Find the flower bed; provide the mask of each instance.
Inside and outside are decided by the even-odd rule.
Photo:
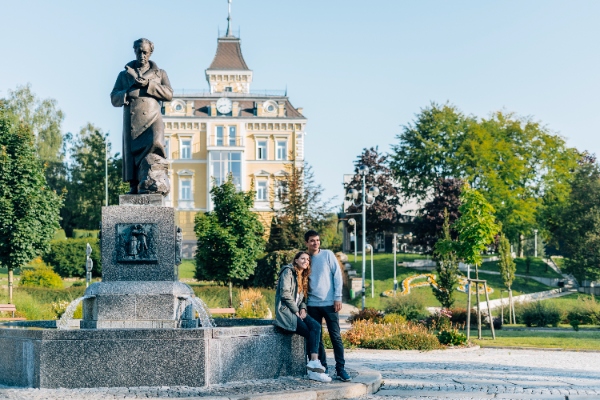
[[[439,290],[436,280],[436,275],[432,274],[415,274],[404,279],[401,284],[402,291],[396,294],[403,296],[409,294],[412,288],[427,286],[432,286]],[[456,290],[466,293],[467,278],[461,275],[459,278],[459,284]],[[393,290],[386,290],[381,295],[385,297],[393,297],[394,295]],[[487,286],[487,292],[491,294],[494,290],[490,286]],[[415,282],[414,281],[425,277],[427,281]],[[479,291],[480,294],[484,294],[483,286],[480,286]],[[475,290],[472,284],[470,293],[475,294]]]

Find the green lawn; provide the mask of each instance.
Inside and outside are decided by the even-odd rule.
[[[382,292],[393,288],[393,254],[375,254],[373,258],[374,262],[375,290],[375,295],[372,299],[370,287],[371,282],[370,265],[370,257],[367,258],[366,279],[366,306],[378,309],[384,309],[388,298],[380,296]],[[552,288],[530,279],[516,277],[512,285],[514,295],[544,291]],[[506,289],[499,275],[486,274],[479,272],[480,279],[486,279],[489,286],[493,288],[494,292],[490,294],[490,299],[500,298],[500,289]],[[410,290],[412,295],[419,296],[427,306],[440,306],[430,287],[427,286]],[[403,279],[412,275],[417,274],[426,273],[426,271],[418,271],[414,269],[398,266],[396,271],[399,288]],[[397,261],[412,261],[416,259],[423,259],[425,256],[413,254],[397,254]],[[456,295],[457,300],[455,304],[458,306],[466,306],[467,300],[467,293],[457,292]],[[355,264],[353,261],[353,255],[350,255],[351,264],[359,276],[361,276],[362,266],[360,256]],[[358,297],[349,302],[356,306],[360,306],[362,299]],[[472,277],[476,276],[473,271]],[[480,296],[484,300],[485,296]]]
[[[562,276],[549,267],[543,262],[541,258],[533,258],[530,267],[530,271],[528,275],[533,276],[549,278],[562,278]],[[516,273],[518,274],[527,275],[526,270],[526,263],[525,259],[518,258],[514,260],[516,265]],[[484,262],[480,268],[480,270],[487,270],[499,272],[498,261],[493,261],[491,262]]]
[[[182,279],[194,279],[195,271],[195,259],[184,259],[179,267],[179,278]]]
[[[482,347],[492,347],[496,346],[517,347],[550,348],[558,348],[568,350],[600,350],[600,330],[594,331],[575,331],[569,328],[562,331],[544,331],[522,330],[517,331],[507,330],[496,330],[496,340],[492,340],[490,331],[484,331],[482,335],[483,339],[477,339],[475,329],[475,338],[473,338],[473,330],[471,330],[471,340]]]

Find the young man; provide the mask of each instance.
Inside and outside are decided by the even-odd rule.
[[[308,314],[320,324],[325,320],[333,347],[336,364],[336,378],[346,382],[352,379],[345,370],[344,350],[340,330],[338,313],[342,307],[342,274],[335,255],[329,250],[320,249],[320,241],[319,234],[313,230],[309,230],[305,235],[307,250],[311,257],[311,273],[309,277],[309,286],[307,306]],[[327,369],[327,363],[325,350],[321,340],[319,347],[319,359],[322,365]]]

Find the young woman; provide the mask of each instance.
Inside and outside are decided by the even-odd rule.
[[[275,308],[276,312],[275,325],[287,331],[294,332],[306,338],[310,360],[307,365],[309,379],[325,382],[330,382],[331,378],[324,373],[325,369],[318,359],[318,348],[321,336],[321,325],[307,314],[304,300],[308,292],[308,277],[310,273],[310,255],[305,252],[300,252],[295,255],[292,265],[283,265],[280,271],[275,300]]]

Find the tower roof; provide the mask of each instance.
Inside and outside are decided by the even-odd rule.
[[[218,47],[214,58],[208,70],[249,70],[249,69],[244,60],[241,50],[241,43],[240,39],[233,36],[226,36],[218,39]]]

